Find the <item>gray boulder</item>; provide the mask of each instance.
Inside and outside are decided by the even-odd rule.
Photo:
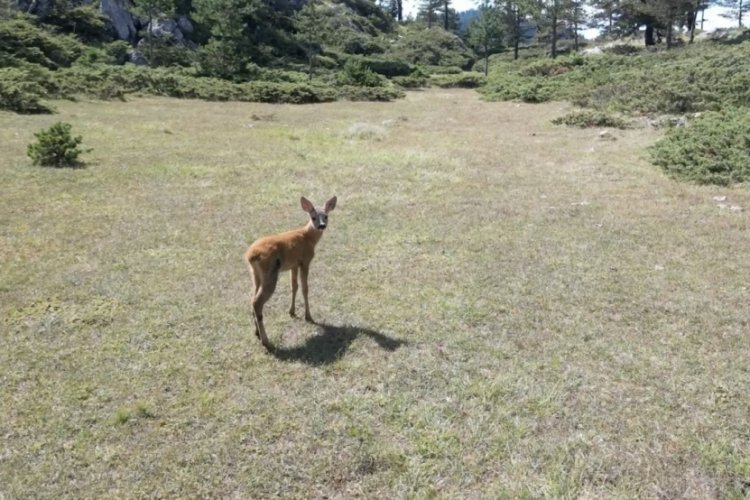
[[[178,22],[172,19],[153,19],[147,26],[147,31],[155,38],[171,37],[174,42],[179,45],[184,40],[184,36],[178,25]]]
[[[194,27],[191,21],[184,15],[177,18],[177,25],[180,30],[183,34],[188,34],[193,33]]]
[[[129,62],[138,66],[144,66],[148,65],[148,61],[142,52],[137,49],[133,49],[129,54]]]
[[[132,7],[130,0],[101,0],[100,7],[100,12],[109,19],[118,38],[132,43],[137,37],[136,18],[129,12],[128,8]]]

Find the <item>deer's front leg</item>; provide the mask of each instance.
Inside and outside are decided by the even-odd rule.
[[[305,320],[311,323],[315,323],[310,313],[308,298],[308,278],[309,264],[304,264],[300,266],[301,284],[305,307]]]
[[[289,312],[290,316],[294,317],[296,316],[295,309],[295,301],[296,295],[298,288],[297,268],[295,267],[291,269],[291,275],[292,297],[291,306]]]

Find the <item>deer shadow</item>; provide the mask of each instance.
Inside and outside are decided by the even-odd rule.
[[[361,335],[371,338],[383,349],[391,352],[408,343],[403,340],[390,337],[377,331],[350,325],[337,326],[321,323],[316,323],[319,330],[317,335],[307,338],[303,344],[292,347],[276,347],[269,349],[269,353],[281,361],[300,361],[312,366],[318,366],[330,364],[342,358],[354,340]]]

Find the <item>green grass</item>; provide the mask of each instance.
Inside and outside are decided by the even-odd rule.
[[[725,195],[732,204],[750,208],[747,190],[678,184],[646,162],[644,150],[660,133],[646,128],[616,131],[616,141],[600,141],[595,131],[553,126],[549,121],[570,109],[562,104],[483,103],[469,90],[412,92],[399,103],[334,103],[301,106],[206,102],[152,98],[118,102],[55,102],[57,116],[0,114],[0,489],[4,498],[189,497],[437,497],[742,498],[749,490],[750,385],[748,323],[750,256],[748,213],[720,209],[712,197]],[[254,336],[249,305],[251,283],[241,255],[254,238],[303,224],[300,194],[319,204],[335,193],[339,202],[311,266],[311,309],[318,326],[288,317],[289,285],[286,275],[265,310],[266,329],[279,350],[269,355]],[[61,119],[71,124],[92,151],[81,157],[87,168],[72,170],[34,168],[24,152],[34,133]],[[350,133],[354,126],[371,126],[376,135]]]

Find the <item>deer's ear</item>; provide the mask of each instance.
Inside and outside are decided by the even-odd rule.
[[[313,204],[307,199],[303,196],[300,200],[302,209],[307,213],[311,212],[315,210]]]
[[[334,196],[326,202],[325,208],[325,212],[327,213],[331,211],[336,207],[337,198],[338,197]]]

